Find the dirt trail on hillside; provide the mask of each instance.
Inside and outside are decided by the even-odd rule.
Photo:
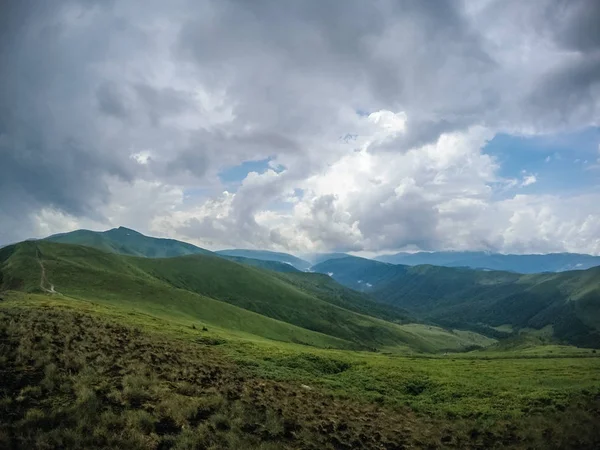
[[[54,285],[53,284],[48,282],[46,275],[45,267],[44,267],[40,254],[39,249],[37,249],[36,254],[38,262],[41,268],[41,270],[40,289],[45,292],[53,294],[58,294],[58,292],[54,289]],[[45,286],[47,285],[51,286],[48,288]]]

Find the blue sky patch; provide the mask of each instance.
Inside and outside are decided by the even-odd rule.
[[[264,173],[269,167],[269,163],[272,159],[270,158],[259,160],[254,160],[246,161],[239,165],[230,167],[220,172],[218,175],[220,179],[224,184],[237,183],[241,183],[250,172]]]
[[[550,193],[572,191],[595,186],[598,182],[599,171],[589,169],[598,163],[600,138],[600,128],[591,127],[572,133],[565,133],[541,136],[516,136],[505,134],[498,134],[483,148],[483,153],[493,156],[500,165],[499,175],[505,178],[514,178],[522,180],[525,174],[534,174],[537,179],[536,183],[523,187],[529,193]]]

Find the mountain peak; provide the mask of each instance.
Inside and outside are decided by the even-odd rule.
[[[108,233],[113,233],[115,232],[132,234],[141,235],[143,234],[137,231],[126,227],[120,226],[118,228],[114,228],[107,231],[105,232]]]

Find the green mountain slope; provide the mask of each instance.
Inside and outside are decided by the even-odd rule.
[[[290,273],[296,273],[301,271],[292,265],[287,263],[277,261],[267,260],[263,260],[251,258],[235,256],[231,256],[219,254],[220,257],[228,260],[247,265],[260,268],[277,272]]]
[[[18,244],[2,251],[1,268],[3,288],[55,291],[63,295],[131,308],[153,315],[191,323],[195,321],[216,326],[235,333],[248,333],[265,338],[295,342],[324,347],[351,348],[372,348],[397,347],[428,351],[463,348],[473,343],[473,339],[458,333],[440,332],[445,338],[442,345],[418,327],[399,325],[343,308],[319,297],[317,293],[298,288],[275,273],[239,264],[213,255],[196,255],[174,258],[140,258],[107,253],[87,247],[37,241]]]
[[[310,262],[314,265],[327,260],[334,259],[343,258],[351,256],[345,253],[341,253],[337,252],[338,253],[312,253],[300,254],[300,257]]]
[[[52,242],[83,245],[97,248],[103,251],[135,256],[140,256],[154,258],[171,257],[195,254],[210,254],[211,252],[191,244],[171,239],[153,238],[142,234],[136,231],[124,227],[121,227],[102,232],[97,232],[86,230],[80,230],[51,236],[44,239]]]
[[[409,267],[385,263],[369,259],[351,256],[346,257],[327,260],[312,267],[311,270],[315,272],[329,275],[335,280],[345,286],[362,291],[371,291],[373,287],[392,278],[398,274],[406,271]]]
[[[233,263],[219,257],[197,256],[189,256],[172,259],[146,259],[135,261],[146,272],[176,287],[203,294],[276,319],[373,348],[408,345],[425,350],[432,350],[432,347],[418,336],[400,326],[372,317],[354,312],[332,303],[313,290],[301,290],[277,274]]]
[[[351,257],[323,262],[312,269],[317,271],[330,274],[337,281],[349,287],[361,287],[379,301],[401,307],[423,318],[448,326],[484,330],[481,326],[493,327],[509,325],[516,329],[531,328],[540,329],[549,325],[553,327],[554,337],[568,343],[585,346],[600,347],[600,268],[594,268],[583,271],[523,275],[510,272],[488,271],[432,266],[408,266],[394,265]]]
[[[321,299],[349,310],[362,314],[369,315],[400,324],[414,322],[414,318],[405,310],[394,306],[381,303],[376,303],[372,297],[364,293],[344,287],[327,275],[316,273],[306,273],[296,272],[277,275],[281,278],[297,287],[311,294],[315,294]]]
[[[299,270],[307,270],[312,265],[309,262],[287,253],[275,252],[260,250],[236,249],[227,249],[214,252],[217,254],[222,256],[239,257],[248,258],[266,261],[274,261],[289,264]]]
[[[43,291],[52,284],[60,297],[85,300],[114,306],[125,311],[135,311],[171,321],[190,325],[207,326],[214,332],[214,327],[231,335],[248,338],[254,336],[280,341],[295,342],[319,347],[356,348],[355,344],[278,321],[196,293],[174,288],[170,285],[160,281],[136,267],[134,263],[136,259],[102,252],[88,247],[40,242],[16,244],[0,255],[0,270],[1,290],[21,290],[29,292]],[[42,286],[40,260],[44,267],[46,276]]]

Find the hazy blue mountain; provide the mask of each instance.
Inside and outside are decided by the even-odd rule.
[[[391,255],[382,255],[374,259],[379,261],[393,264],[416,265],[427,264],[451,267],[467,267],[479,269],[501,270],[522,273],[558,272],[573,270],[583,270],[600,265],[600,256],[594,256],[585,254],[563,253],[514,255],[516,254],[501,254],[485,252],[419,252],[415,253],[399,253]]]
[[[327,260],[343,258],[351,255],[345,253],[341,253],[312,253],[300,254],[300,257],[310,262],[314,265]]]
[[[268,261],[275,261],[290,264],[297,269],[303,271],[311,267],[311,263],[307,261],[290,254],[284,253],[261,250],[239,249],[227,249],[214,252],[220,255],[239,257]]]
[[[577,345],[600,347],[600,267],[556,273],[525,274],[503,271],[488,271],[427,265],[412,266],[396,265],[354,257],[324,261],[311,269],[316,272],[328,274],[336,281],[348,287],[366,292],[381,302],[399,307],[425,320],[430,320],[449,327],[467,328],[482,332],[488,331],[496,336],[495,326],[510,325],[515,331],[523,328],[541,328],[551,326],[555,337],[561,341]]]
[[[212,254],[212,252],[188,243],[172,239],[157,238],[146,236],[134,230],[122,227],[102,232],[98,232],[87,230],[81,230],[49,236],[44,240],[60,243],[75,244],[93,247],[105,251],[127,255],[156,258],[182,256],[196,254]]]
[[[407,266],[389,264],[369,259],[347,255],[346,257],[327,260],[313,266],[311,270],[318,273],[328,274],[335,280],[343,285],[359,291],[371,291],[373,287],[392,278],[400,272],[406,272]]]

